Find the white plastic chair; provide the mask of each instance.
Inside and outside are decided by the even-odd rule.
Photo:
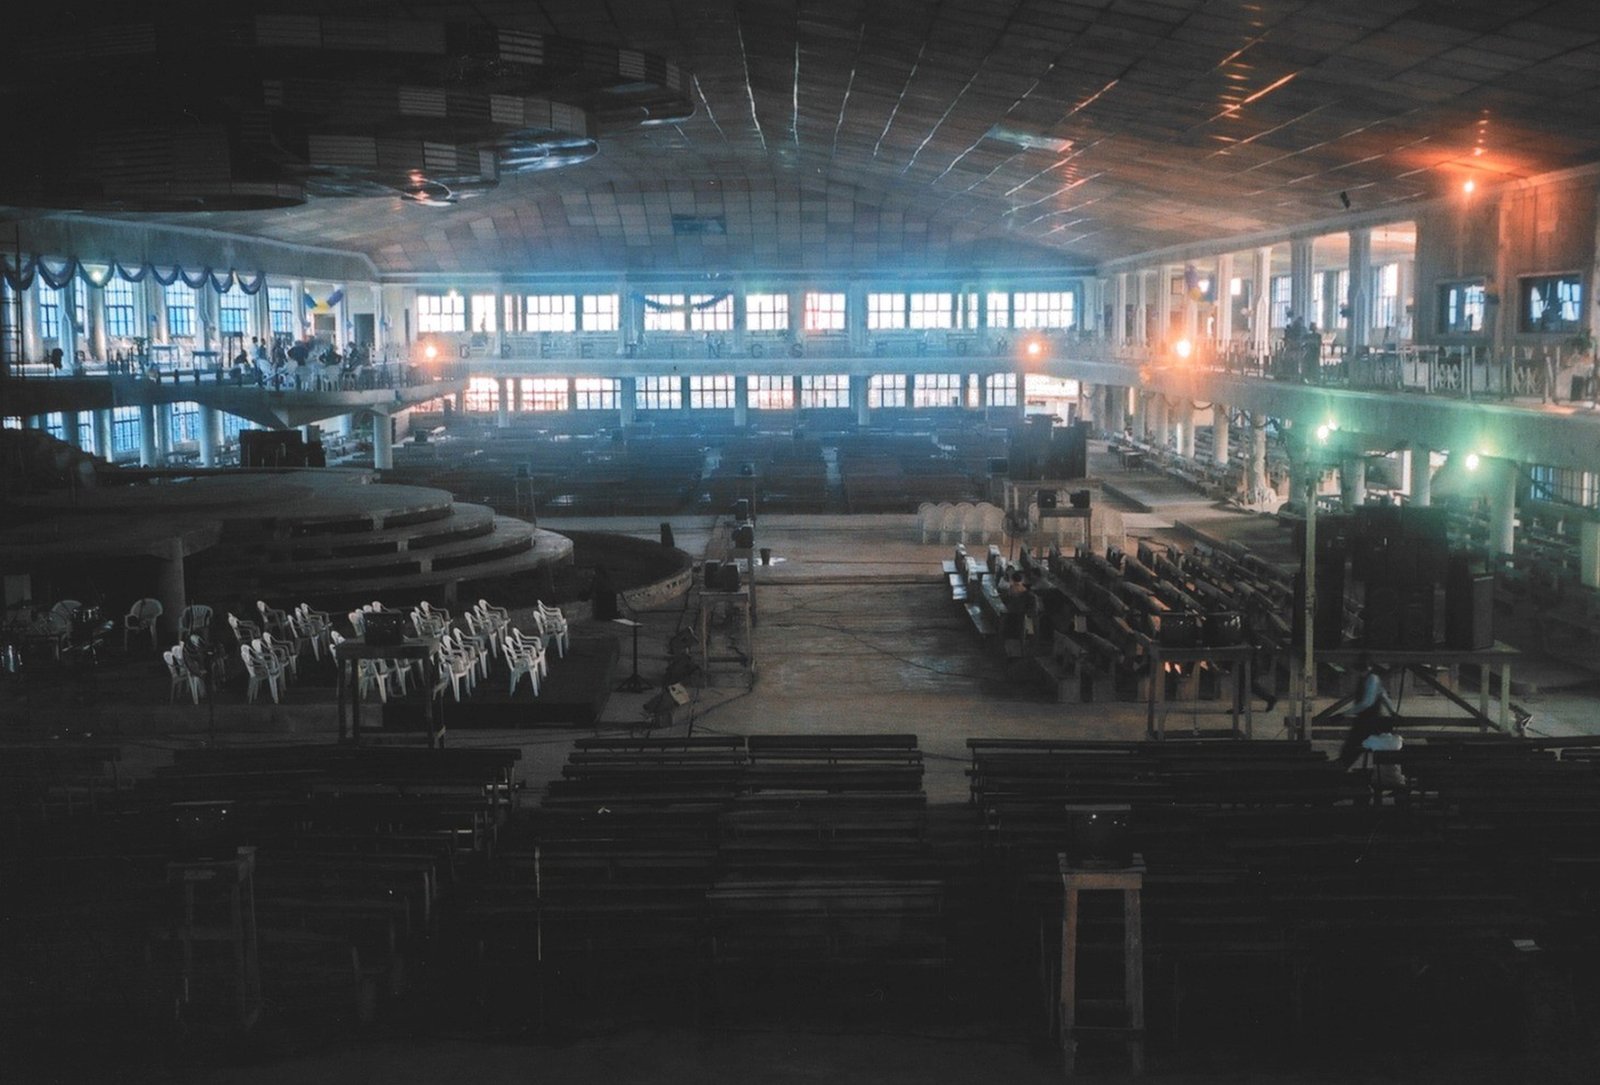
[[[349,621],[356,636],[365,636],[364,612],[358,609],[350,612],[347,616]]]
[[[156,621],[163,613],[163,607],[159,600],[151,598],[146,598],[136,601],[123,618],[124,650],[127,649],[130,634],[148,631],[153,651],[158,648]]]
[[[947,544],[965,541],[961,536],[964,513],[956,505],[942,506],[943,510],[940,525],[940,542]]]
[[[194,702],[197,706],[200,700],[202,681],[200,677],[190,672],[184,660],[181,646],[177,646],[162,653],[162,657],[168,669],[170,681],[169,704],[175,700],[176,693],[182,689],[187,689],[191,695]]]
[[[547,647],[553,638],[556,645],[559,657],[563,659],[569,644],[569,627],[564,613],[557,607],[548,607],[539,600],[536,604],[537,612],[542,621]]]
[[[238,645],[243,646],[260,637],[261,631],[256,623],[239,619],[229,611],[225,617]]]
[[[57,634],[66,634],[71,632],[76,613],[82,608],[81,601],[73,599],[62,599],[52,606],[45,620],[49,632]]]
[[[289,675],[289,652],[280,644],[269,644],[266,638],[271,634],[263,634],[263,637],[252,641],[250,647],[257,657],[276,671],[280,684],[287,687]]]
[[[963,541],[974,542],[988,542],[983,536],[983,513],[980,505],[963,503],[962,536]]]
[[[263,632],[261,639],[263,644],[280,662],[290,677],[298,680],[298,660],[300,652],[304,647],[304,641],[291,641],[285,638],[274,637],[273,633]]]
[[[277,667],[276,662],[254,650],[250,644],[241,645],[240,651],[249,681],[247,692],[247,703],[255,703],[260,687],[265,682],[268,686],[274,703],[280,703],[280,688],[281,672]]]
[[[529,679],[533,695],[537,697],[540,693],[542,672],[545,665],[545,659],[542,646],[529,647],[537,643],[532,641],[524,642],[519,639],[508,638],[505,647],[505,653],[509,668],[509,695],[514,695],[522,676],[526,675]]]
[[[260,615],[261,627],[264,632],[268,631],[282,633],[285,625],[285,612],[280,609],[269,607],[265,601],[259,599],[256,604]]]
[[[1001,541],[1004,530],[1004,510],[998,506],[991,503],[985,503],[980,506],[983,512],[982,529],[984,543]]]
[[[488,653],[496,657],[500,655],[501,628],[492,619],[474,610],[465,612],[464,618],[468,631],[468,635],[484,646]]]
[[[186,639],[191,635],[199,635],[206,640],[210,640],[210,630],[213,619],[213,608],[202,604],[192,604],[184,608],[180,615],[179,624],[180,636]]]
[[[481,634],[471,634],[457,626],[449,635],[453,638],[456,648],[468,655],[474,666],[480,670],[483,677],[487,678],[489,670],[489,653],[486,637]]]
[[[505,648],[509,659],[515,655],[532,657],[537,664],[540,678],[548,676],[548,658],[545,650],[542,630],[531,636],[514,627],[508,629]]]
[[[462,685],[466,686],[469,695],[475,687],[476,670],[473,660],[466,652],[457,649],[448,639],[440,641],[440,646],[435,656],[435,662],[440,676],[433,692],[438,695],[448,683],[457,702],[462,701]]]

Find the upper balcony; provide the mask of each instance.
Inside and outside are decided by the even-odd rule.
[[[419,365],[408,362],[385,362],[347,369],[310,365],[263,375],[251,367],[229,367],[174,360],[159,363],[138,359],[82,362],[59,371],[38,363],[11,367],[3,381],[4,414],[19,416],[193,401],[269,428],[297,427],[345,414],[368,412],[387,414],[467,389],[469,369],[460,362]]]

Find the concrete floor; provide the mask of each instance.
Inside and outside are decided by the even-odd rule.
[[[668,734],[760,733],[793,731],[916,732],[924,754],[929,801],[961,804],[967,797],[968,736],[1137,738],[1144,735],[1145,711],[1140,704],[1060,705],[1046,699],[1042,689],[1009,675],[1001,657],[985,650],[962,611],[950,601],[937,565],[951,547],[919,542],[915,516],[772,516],[759,519],[757,545],[772,549],[777,563],[758,570],[754,673],[730,661],[712,665],[709,680],[677,714]],[[771,1080],[784,1082],[1025,1081],[1055,1079],[1059,1071],[1048,1049],[987,1038],[725,1030],[699,1033],[664,1028],[582,1039],[559,1048],[442,1040],[370,1040],[300,1058],[163,1078],[243,1085],[272,1081],[417,1083],[454,1080],[663,1081]],[[138,696],[110,696],[77,726],[110,729],[114,713],[131,772],[165,761],[173,748],[206,742],[209,716],[205,706],[167,710],[162,676],[151,672]],[[1262,547],[1287,547],[1278,528],[1268,519],[1225,511],[1151,475],[1116,478],[1117,487],[1150,507],[1150,513],[1129,513],[1129,533],[1187,541],[1186,524],[1214,537],[1249,538]],[[1358,1053],[1343,1053],[1319,1073],[1246,1074],[1241,1066],[1213,1068],[1229,1081],[1527,1080],[1528,1066],[1447,1065],[1377,1067],[1360,1064]],[[1536,713],[1536,730],[1571,733],[1600,730],[1587,674],[1531,658],[1521,672],[1540,676],[1542,691],[1517,697]],[[313,692],[301,692],[302,701],[267,715],[219,710],[218,740],[225,743],[332,740],[333,713]],[[596,732],[554,728],[522,731],[453,730],[448,741],[458,746],[521,746],[528,802],[559,772],[574,738]],[[667,639],[696,620],[691,598],[642,615],[641,672],[659,683]],[[696,556],[721,556],[727,524],[703,517],[672,519],[677,544]],[[657,539],[660,519],[544,519],[541,528],[610,530]],[[603,714],[599,733],[621,733],[642,723],[644,694],[616,693]],[[737,624],[713,614],[712,655],[729,657],[740,638]],[[1268,740],[1282,733],[1282,705],[1272,719],[1257,715],[1256,737]],[[1221,726],[1222,719],[1186,721],[1175,714],[1168,727]],[[585,606],[570,608],[579,627],[589,624]],[[1578,1080],[1553,1069],[1544,1080]]]
[[[1068,706],[1050,701],[1041,685],[984,647],[961,609],[950,601],[938,566],[952,546],[921,543],[915,515],[764,515],[757,522],[757,546],[771,549],[775,563],[757,570],[754,672],[731,660],[744,649],[739,622],[720,608],[711,614],[709,678],[662,734],[764,733],[794,731],[916,732],[924,753],[930,802],[966,801],[967,738],[972,736],[1138,738],[1145,734],[1145,706],[1127,701]],[[251,709],[225,694],[217,706],[167,705],[160,662],[130,667],[114,655],[93,684],[18,694],[16,682],[0,688],[0,709],[16,726],[121,739],[126,769],[135,775],[169,759],[171,749],[216,740],[224,743],[331,740],[335,734],[330,685],[292,686],[281,707]],[[1226,509],[1155,473],[1120,471],[1113,457],[1096,454],[1091,470],[1150,511],[1125,511],[1128,535],[1188,545],[1197,537],[1241,540],[1270,560],[1293,561],[1288,534],[1273,518]],[[1600,733],[1596,674],[1531,653],[1514,667],[1513,699],[1534,713],[1533,732],[1551,734]],[[599,733],[623,733],[644,723],[643,703],[658,691],[670,637],[697,622],[693,596],[640,615],[640,670],[658,688],[642,694],[613,693],[601,717]],[[448,740],[453,745],[521,746],[528,798],[559,772],[573,738],[597,732],[550,727],[533,730],[454,730]],[[727,548],[727,517],[672,517],[676,544],[696,557],[720,558]],[[604,530],[657,540],[662,518],[546,518],[539,525],[550,530]],[[620,634],[624,670],[629,664],[629,642],[618,627],[588,621],[587,603],[567,607],[578,631]],[[1283,734],[1287,697],[1272,714],[1256,711],[1254,735],[1266,740]],[[1224,726],[1227,719],[1172,711],[1169,730]],[[1446,714],[1442,701],[1408,691],[1416,715]],[[1506,621],[1511,633],[1528,638],[1528,619]]]

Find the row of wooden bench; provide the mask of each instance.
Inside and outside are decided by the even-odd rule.
[[[540,976],[544,1013],[555,1016],[593,1006],[603,993],[608,1013],[622,1012],[616,1002],[666,992],[698,1013],[738,1012],[740,985],[859,969],[890,973],[943,961],[943,884],[926,839],[926,799],[920,789],[921,757],[913,735],[781,735],[773,736],[579,740],[542,806],[502,840],[495,861],[462,899],[464,925],[481,933],[475,956]]]

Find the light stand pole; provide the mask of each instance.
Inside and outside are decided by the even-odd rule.
[[[1303,560],[1303,628],[1302,665],[1296,739],[1304,740],[1310,737],[1311,728],[1310,713],[1316,690],[1317,671],[1314,655],[1317,604],[1316,591],[1316,521],[1319,474],[1312,460],[1308,441],[1305,492],[1305,536]]]

